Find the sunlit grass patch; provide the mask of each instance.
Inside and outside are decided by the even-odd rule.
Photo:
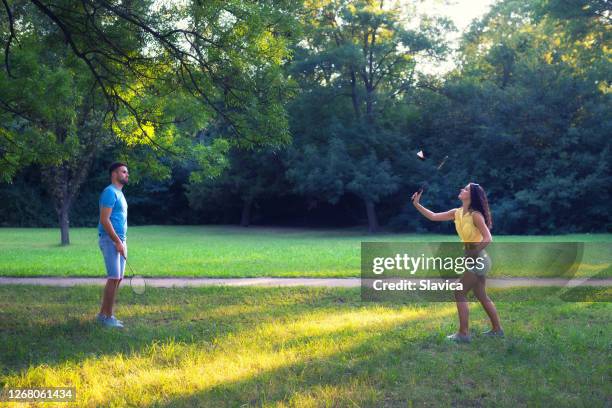
[[[421,304],[379,304],[359,302],[359,290],[296,288],[246,288],[150,289],[141,297],[124,290],[120,293],[117,314],[127,325],[123,331],[104,330],[93,323],[101,288],[53,288],[0,286],[0,356],[2,386],[35,386],[68,385],[77,387],[78,406],[242,406],[353,406],[460,405],[486,405],[513,406],[535,401],[543,405],[573,406],[577,405],[604,406],[608,375],[605,362],[610,342],[610,306],[606,303],[571,303],[544,296],[541,302],[505,303],[503,290],[494,293],[508,336],[502,341],[477,337],[471,345],[448,344],[444,337],[456,328],[455,306],[451,303]],[[484,330],[487,326],[484,314],[477,304],[472,305],[473,331]],[[531,299],[545,289],[519,289],[532,292]]]

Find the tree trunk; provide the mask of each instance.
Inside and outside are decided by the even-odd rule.
[[[65,202],[61,207],[58,213],[61,235],[61,245],[70,245],[69,232],[69,216],[70,206]]]
[[[55,184],[52,188],[55,204],[56,211],[60,228],[61,241],[61,245],[70,245],[69,234],[69,215],[72,202],[72,196],[69,190],[68,179],[68,172],[67,168],[63,166],[60,166],[51,171],[54,175],[53,180]]]
[[[374,233],[378,232],[379,226],[376,213],[375,204],[370,200],[365,200],[365,204],[367,213],[368,223],[368,229],[369,233]]]
[[[244,199],[242,212],[240,225],[243,227],[248,227],[250,224],[252,201],[251,199],[247,199],[249,200],[245,200]]]
[[[357,119],[361,118],[360,117],[360,110],[358,97],[357,92],[357,84],[356,75],[354,69],[351,67],[350,73],[351,77],[351,96],[354,112]]]
[[[374,98],[374,89],[370,88],[371,87],[366,87],[366,115],[367,123],[371,125],[374,123],[374,114],[373,110]]]
[[[61,235],[61,245],[69,245],[69,216],[71,207],[78,194],[80,188],[84,182],[88,174],[94,156],[95,148],[85,155],[84,155],[78,163],[72,167],[77,169],[77,171],[71,171],[69,165],[65,163],[59,165],[46,167],[42,167],[42,177],[52,198],[59,223]]]

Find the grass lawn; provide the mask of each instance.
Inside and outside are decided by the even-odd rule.
[[[362,241],[413,242],[458,241],[457,235],[399,234],[365,235],[354,230],[313,230],[285,228],[247,228],[224,226],[145,226],[130,228],[128,242],[130,259],[136,273],[146,276],[188,276],[233,277],[273,276],[282,277],[356,277],[360,275],[360,246]],[[104,276],[104,266],[97,244],[97,231],[92,228],[71,228],[71,245],[66,247],[59,246],[59,229],[28,229],[0,228],[0,276]],[[610,246],[612,234],[548,236],[495,236],[495,242],[586,242],[584,262],[586,268],[578,273],[588,277],[595,272],[587,267],[594,265],[610,265]],[[511,272],[513,276],[533,276],[533,272],[516,269]],[[524,253],[508,254],[518,260]]]
[[[358,289],[252,288],[149,289],[141,297],[122,287],[116,313],[127,325],[123,331],[106,330],[94,324],[101,287],[57,288],[5,286],[0,287],[0,387],[69,386],[77,387],[77,406],[232,406],[300,407],[317,406],[501,406],[610,407],[612,391],[609,361],[612,336],[611,303],[572,303],[549,297],[544,300],[513,303],[502,300],[513,291],[493,291],[508,336],[504,339],[488,339],[477,336],[469,346],[447,343],[443,337],[456,329],[455,307],[453,303],[419,304],[376,304],[360,302]],[[472,330],[477,333],[487,328],[485,316],[479,305],[472,304]],[[531,289],[531,298],[546,294],[547,289]]]

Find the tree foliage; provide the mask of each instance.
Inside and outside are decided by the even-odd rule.
[[[444,51],[441,35],[446,22],[425,20],[415,29],[408,29],[408,19],[403,18],[398,7],[386,7],[383,1],[310,1],[305,4],[305,37],[296,51],[291,71],[303,90],[293,107],[292,131],[295,139],[289,154],[288,175],[294,182],[298,192],[334,203],[344,194],[353,194],[362,199],[365,207],[370,231],[375,232],[379,224],[375,206],[385,197],[397,190],[399,182],[398,170],[391,165],[411,142],[398,132],[400,127],[388,112],[398,109],[400,97],[415,86],[416,57],[421,54],[437,55]]]
[[[609,208],[611,177],[610,11],[606,0],[499,0],[463,34],[454,70],[442,76],[423,75],[419,69],[423,59],[446,56],[445,36],[453,29],[448,21],[415,15],[412,2],[394,3],[370,0],[242,1],[177,2],[131,1],[6,0],[0,34],[4,41],[4,69],[0,73],[0,178],[17,181],[14,187],[1,186],[0,195],[24,202],[47,193],[59,198],[83,179],[85,196],[94,196],[86,182],[100,176],[77,171],[89,166],[100,172],[106,157],[125,159],[141,184],[131,188],[139,222],[166,223],[162,214],[173,213],[172,220],[181,223],[238,220],[245,226],[256,220],[274,224],[274,215],[264,219],[256,215],[280,213],[302,220],[311,208],[325,209],[337,219],[341,208],[347,220],[366,219],[371,232],[381,224],[400,230],[449,232],[453,225],[431,224],[417,216],[408,199],[422,181],[429,181],[423,201],[437,211],[459,206],[455,193],[470,180],[482,184],[490,196],[496,233],[530,233],[611,231],[612,217]],[[29,179],[57,187],[42,191],[26,186]],[[428,152],[424,163],[414,157],[419,148]],[[36,218],[30,211],[17,211],[32,222]],[[442,170],[435,169],[445,155],[450,157]],[[79,215],[78,224],[91,222]],[[46,225],[48,212],[39,222]]]
[[[280,65],[287,56],[285,32],[292,19],[285,12],[288,5],[278,2],[254,5],[241,2],[197,2],[158,4],[152,1],[120,2],[98,0],[78,2],[66,1],[19,0],[3,3],[6,17],[0,25],[0,36],[5,39],[4,68],[0,74],[0,178],[9,182],[19,169],[33,163],[42,165],[43,179],[51,191],[62,228],[62,243],[68,244],[68,213],[94,159],[113,143],[124,147],[118,158],[128,163],[136,174],[168,179],[173,163],[191,163],[193,181],[220,174],[226,163],[224,156],[231,145],[250,146],[287,143],[287,117],[282,106],[286,84]],[[204,143],[197,138],[198,133],[212,124],[218,128],[217,137]]]

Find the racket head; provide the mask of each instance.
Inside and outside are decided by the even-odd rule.
[[[142,295],[146,290],[146,283],[143,277],[139,275],[134,274],[134,271],[130,264],[127,262],[127,258],[124,257],[127,266],[130,271],[129,281],[130,287],[135,294]]]
[[[141,295],[145,293],[146,289],[146,283],[144,278],[140,275],[134,275],[129,278],[130,287],[135,294]]]

